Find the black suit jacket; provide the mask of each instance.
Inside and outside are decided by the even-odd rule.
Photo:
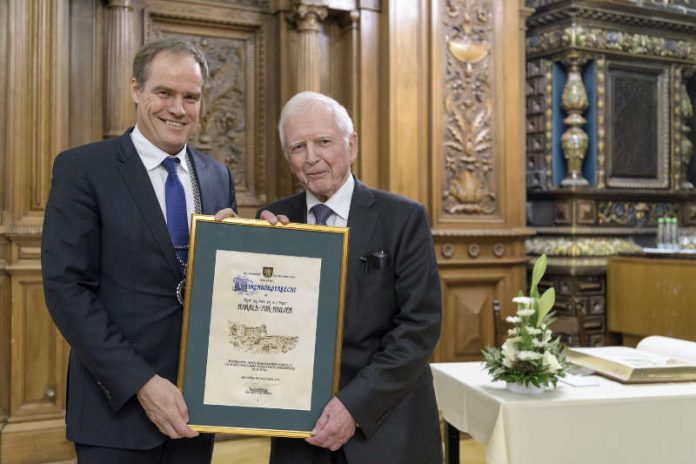
[[[356,180],[348,221],[350,236],[340,389],[337,395],[359,425],[356,435],[343,447],[348,463],[371,464],[428,464],[442,462],[438,415],[428,361],[439,338],[441,317],[441,300],[439,279],[430,230],[423,206],[403,197],[369,188]],[[322,462],[321,454],[325,452],[300,440],[273,439],[271,463],[301,464],[307,462]],[[270,204],[265,208],[276,214],[286,214],[292,222],[307,222],[305,192]],[[385,255],[382,259],[376,258],[380,251]]]
[[[75,148],[60,154],[54,162],[52,184],[45,214],[41,253],[46,304],[55,322],[72,349],[70,354],[66,421],[68,438],[79,443],[118,448],[147,449],[162,443],[165,437],[146,416],[136,397],[137,390],[156,374],[176,382],[183,307],[177,301],[175,290],[182,277],[167,229],[165,220],[146,170],[131,141],[130,131],[120,137]],[[203,213],[212,214],[225,207],[236,207],[232,176],[225,166],[206,155],[189,149],[199,185]]]

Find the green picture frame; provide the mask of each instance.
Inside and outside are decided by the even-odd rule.
[[[194,215],[192,219],[182,327],[179,367],[177,383],[188,406],[190,428],[200,432],[307,438],[325,406],[338,390],[340,366],[349,233],[347,228],[303,224],[271,225],[267,221],[236,218],[215,221],[213,216]],[[311,383],[305,374],[301,385],[296,381],[303,369],[311,374]],[[286,332],[298,327],[291,335],[269,335],[265,331]],[[236,323],[235,318],[242,318],[243,323]]]

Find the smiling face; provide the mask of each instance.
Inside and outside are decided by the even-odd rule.
[[[170,154],[177,154],[183,147],[196,126],[199,112],[203,81],[200,67],[193,57],[187,54],[177,54],[164,51],[157,54],[151,61],[146,80],[141,86],[133,78],[131,82],[131,96],[137,107],[137,125],[142,134],[157,147]]]
[[[340,189],[350,174],[350,166],[357,156],[357,134],[351,134],[346,144],[345,136],[340,130],[335,121],[332,111],[322,105],[317,104],[289,118],[284,127],[286,144],[285,148],[290,169],[304,187],[317,197],[320,201],[324,202]]]

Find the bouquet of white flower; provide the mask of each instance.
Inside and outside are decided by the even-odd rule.
[[[513,327],[507,331],[509,337],[500,348],[488,347],[483,350],[486,368],[494,380],[502,380],[511,383],[542,388],[555,388],[559,377],[565,376],[568,365],[566,361],[566,350],[560,343],[560,338],[552,339],[552,333],[548,326],[554,321],[551,310],[555,300],[555,289],[549,288],[540,296],[537,287],[546,269],[546,255],[541,255],[533,266],[530,297],[518,296],[512,300],[518,304],[517,315],[505,318]]]

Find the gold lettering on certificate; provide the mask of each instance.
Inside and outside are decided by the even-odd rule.
[[[319,297],[319,283],[321,275],[321,259],[292,256],[217,250],[212,295],[210,330],[204,396],[204,404],[232,406],[306,410],[311,408],[311,387],[313,376]]]

